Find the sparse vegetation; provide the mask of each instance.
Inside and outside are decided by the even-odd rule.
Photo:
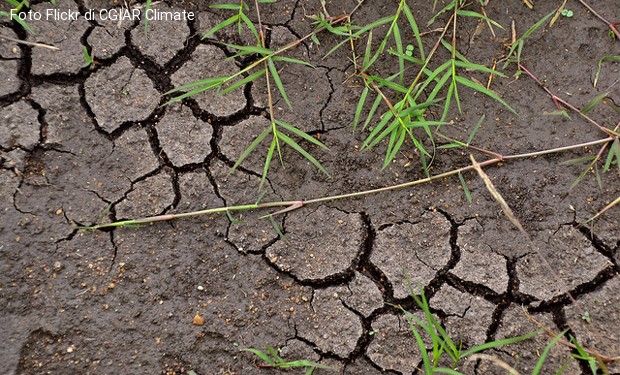
[[[211,7],[232,14],[207,32],[201,38],[211,38],[226,28],[236,28],[239,33],[247,32],[253,37],[254,45],[221,44],[234,54],[232,58],[244,59],[245,65],[232,75],[206,78],[173,89],[165,93],[169,104],[182,101],[204,91],[214,90],[223,95],[252,83],[265,82],[269,125],[256,134],[231,168],[239,168],[260,146],[266,149],[259,188],[263,191],[273,160],[285,164],[283,148],[290,147],[322,173],[329,175],[320,158],[309,149],[327,150],[327,145],[317,138],[304,132],[297,125],[278,118],[274,105],[277,94],[290,109],[296,98],[288,95],[281,69],[283,65],[294,64],[313,69],[311,62],[291,57],[287,54],[308,40],[324,46],[323,37],[327,32],[340,38],[325,54],[330,56],[340,48],[350,48],[353,73],[349,79],[359,84],[359,97],[351,110],[354,120],[351,128],[366,135],[361,147],[366,152],[380,145],[386,147],[381,168],[386,169],[406,146],[415,154],[426,177],[396,185],[364,191],[305,199],[254,203],[105,223],[81,226],[80,230],[139,226],[144,224],[223,212],[233,221],[232,212],[261,209],[270,210],[264,217],[270,218],[280,237],[285,236],[272,217],[310,205],[409,188],[441,179],[457,177],[468,202],[474,199],[462,173],[476,171],[510,220],[520,231],[525,232],[516,216],[483,171],[485,167],[522,159],[586,148],[597,148],[597,153],[566,161],[559,165],[586,164],[570,188],[576,188],[587,176],[594,176],[599,186],[604,187],[603,175],[620,169],[620,123],[609,127],[589,115],[594,108],[605,104],[620,114],[620,109],[607,91],[596,96],[580,109],[555,92],[553,87],[541,80],[525,61],[528,38],[556,21],[558,16],[572,18],[575,12],[564,8],[565,2],[536,22],[520,37],[514,34],[503,55],[490,64],[472,61],[459,51],[458,39],[461,23],[466,19],[478,20],[490,30],[503,27],[484,12],[485,2],[448,1],[430,20],[429,25],[442,23],[435,33],[423,33],[406,0],[400,0],[395,13],[365,25],[356,25],[353,17],[357,7],[346,14],[334,17],[324,12],[313,15],[314,31],[280,48],[267,46],[259,5],[272,0],[256,0],[256,24],[250,20],[248,3],[242,0],[234,4],[218,4]],[[461,100],[465,92],[478,93],[490,98],[495,105],[512,114],[519,112],[490,85],[494,79],[530,79],[546,92],[557,108],[551,115],[561,116],[568,120],[579,117],[602,133],[597,139],[569,145],[511,154],[501,153],[475,142],[476,137],[487,117],[483,114],[464,140],[441,133],[442,127],[455,126],[450,120],[453,115],[467,111]],[[470,348],[463,348],[451,338],[432,312],[423,290],[417,295],[410,287],[410,294],[423,314],[423,320],[400,306],[395,306],[406,318],[421,355],[424,373],[461,374],[458,369],[465,361],[492,360],[511,373],[517,373],[512,367],[481,352],[533,338],[538,332],[512,338],[492,341]],[[580,345],[567,330],[553,335],[541,354],[532,374],[540,374],[553,345],[567,345],[572,349],[574,358],[587,363],[593,374],[607,371],[601,357]],[[266,345],[266,352],[252,348],[244,349],[262,360],[261,368],[303,368],[306,374],[327,366],[307,360],[285,361],[276,350]],[[479,163],[471,154],[468,164],[434,175],[431,167],[438,153],[455,150],[489,157]],[[595,88],[606,64],[620,61],[620,56],[606,55],[598,59],[593,84]],[[593,221],[620,203],[619,196],[585,222]],[[618,37],[617,24],[608,22],[584,2],[579,2],[608,24],[612,36]],[[19,12],[29,5],[27,1],[3,0]],[[85,67],[95,64],[94,55],[84,46]],[[14,21],[30,32],[30,24],[13,16]],[[442,359],[447,356],[452,367],[441,367]],[[393,70],[385,72],[385,61],[392,64]],[[488,76],[486,85],[474,76]],[[152,6],[151,0],[146,0],[146,10]],[[409,41],[402,37],[406,34],[414,36]],[[148,24],[145,19],[143,31],[148,32]],[[5,12],[0,12],[1,17],[11,17]],[[591,318],[583,314],[584,322]],[[376,35],[383,35],[378,41]]]

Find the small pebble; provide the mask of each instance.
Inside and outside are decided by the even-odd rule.
[[[193,325],[201,326],[205,324],[205,319],[198,314],[198,312],[197,311],[193,319]]]

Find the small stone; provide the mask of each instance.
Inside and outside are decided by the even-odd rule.
[[[192,324],[194,325],[201,326],[205,324],[205,320],[204,318],[200,316],[198,312],[196,312],[195,316],[194,316]]]
[[[200,291],[203,291],[204,289],[204,287],[200,285],[196,288]]]
[[[71,345],[72,346],[70,346],[66,349],[67,353],[72,353],[75,349],[75,347]]]

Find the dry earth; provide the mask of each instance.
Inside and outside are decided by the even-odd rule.
[[[566,160],[596,153],[598,149],[580,149],[543,157],[511,161],[486,170],[531,237],[531,243],[511,225],[475,173],[465,173],[474,201],[469,204],[456,177],[397,191],[303,208],[279,217],[286,240],[280,238],[268,220],[257,220],[262,211],[237,214],[235,224],[223,214],[114,230],[78,231],[74,225],[255,202],[262,169],[261,150],[231,174],[230,167],[265,124],[266,90],[257,82],[222,96],[205,92],[182,104],[164,106],[163,92],[196,79],[235,72],[244,61],[227,59],[233,53],[217,41],[243,43],[234,30],[218,32],[215,39],[200,41],[200,35],[225,18],[202,2],[180,1],[157,4],[158,9],[194,10],[197,21],[150,22],[148,36],[139,22],[85,21],[29,21],[36,35],[4,20],[0,23],[0,35],[58,46],[61,52],[0,40],[0,374],[182,374],[259,374],[278,371],[258,368],[259,360],[241,348],[278,347],[286,360],[304,358],[330,365],[340,374],[412,374],[422,361],[405,318],[394,305],[417,310],[407,288],[407,274],[413,287],[423,286],[434,314],[465,348],[487,341],[526,333],[538,328],[525,313],[557,333],[568,327],[583,346],[612,357],[620,355],[620,230],[617,207],[587,228],[577,225],[620,195],[618,171],[604,174],[600,189],[593,174],[572,190],[570,186],[585,166],[561,164]],[[346,78],[353,72],[346,49],[321,59],[337,38],[321,34],[321,47],[307,42],[292,54],[311,61],[317,68],[284,65],[281,74],[293,103],[293,111],[278,100],[279,116],[318,137],[329,147],[328,153],[305,144],[330,172],[328,178],[290,149],[284,151],[285,167],[273,164],[263,201],[304,199],[380,187],[425,177],[410,147],[382,171],[382,148],[359,152],[365,133],[350,130],[360,87]],[[556,108],[544,91],[526,76],[495,80],[492,87],[520,113],[517,117],[485,96],[462,90],[463,113],[452,116],[456,125],[445,131],[464,140],[482,113],[488,118],[475,139],[478,146],[505,154],[528,152],[596,140],[602,133],[574,114],[570,120],[544,114]],[[591,82],[600,57],[620,54],[620,42],[611,39],[606,26],[575,0],[567,1],[575,14],[527,40],[523,62],[553,91],[580,108],[603,91],[620,104],[619,63],[605,64],[597,89]],[[473,35],[478,23],[470,19],[463,24],[457,45],[466,57],[488,66],[503,53],[513,19],[519,35],[562,1],[537,1],[533,11],[521,1],[490,1],[485,11],[507,29]],[[282,45],[312,30],[307,15],[320,11],[320,1],[281,0],[262,9],[270,46]],[[489,352],[528,374],[550,337],[542,333],[534,339]],[[588,373],[587,364],[571,360],[567,347],[556,346],[542,371],[549,374],[566,364],[568,374]],[[367,0],[353,17],[361,25],[395,11],[394,2]],[[469,164],[468,155],[454,150],[438,154],[430,172],[436,174]],[[114,7],[116,2],[100,0],[59,0],[57,8],[81,11]],[[620,118],[611,106],[600,105],[591,116],[612,129]],[[620,21],[617,0],[590,1],[610,21]],[[470,363],[459,369],[468,374],[503,373],[489,362]],[[422,26],[432,16],[431,1],[409,2]],[[328,1],[327,8],[334,15],[354,8],[354,1]],[[84,68],[83,45],[93,49],[96,65]],[[43,11],[52,5],[38,1],[33,10]],[[195,314],[204,318],[204,325],[193,325]],[[620,372],[619,364],[609,364],[610,371]]]

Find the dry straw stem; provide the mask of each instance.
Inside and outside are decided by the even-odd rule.
[[[467,357],[467,362],[471,362],[479,360],[486,360],[491,362],[495,364],[508,372],[509,375],[521,375],[517,371],[508,364],[495,356],[479,353],[480,354],[475,354],[468,358]]]
[[[620,357],[611,357],[601,354],[594,350],[583,348],[584,351],[598,360],[603,363],[611,363],[620,361]],[[527,312],[527,310],[523,309],[524,313],[528,319],[534,323],[542,329],[551,337],[558,336],[555,332],[537,320]],[[576,349],[576,346],[572,343],[561,338],[558,342],[559,344],[564,345],[572,349]]]
[[[602,21],[607,24],[607,25],[614,34],[618,40],[619,38],[620,40],[620,31],[614,26],[618,25],[618,23],[614,23],[616,24],[610,22],[599,14],[587,3],[583,0],[577,0],[585,7],[594,15]]]
[[[474,165],[469,165],[460,168],[425,178],[396,185],[375,189],[332,196],[316,198],[308,200],[279,201],[263,203],[258,203],[234,206],[213,208],[204,210],[174,214],[168,214],[136,219],[119,221],[89,226],[82,226],[78,229],[88,229],[88,230],[137,225],[142,224],[210,214],[273,208],[286,208],[282,212],[292,211],[307,205],[316,204],[345,199],[353,198],[401,189],[408,188],[448,177],[474,169]],[[481,168],[510,160],[536,157],[581,148],[604,144],[612,141],[616,138],[610,137],[573,145],[549,149],[527,153],[508,155],[502,155],[479,163],[478,166]],[[276,214],[271,212],[268,216]]]
[[[567,285],[558,276],[558,272],[555,271],[547,261],[545,256],[541,255],[541,251],[531,238],[513,212],[503,197],[496,188],[486,173],[482,169],[479,163],[475,159],[473,155],[470,155],[473,167],[478,173],[483,180],[487,189],[498,203],[499,203],[505,215],[509,220],[526,238],[530,246],[535,250],[534,254],[538,257],[539,262],[543,265],[550,274],[554,276],[555,282],[563,288],[570,299],[575,305],[579,304],[572,296]]]
[[[504,213],[515,227],[517,227],[522,234],[529,238],[527,233],[519,221],[514,214],[514,213],[502,196],[495,187],[490,179],[486,173],[482,169],[479,163],[475,160],[474,156],[470,154],[470,158],[472,162],[473,167],[477,172],[483,180],[487,189],[498,202],[500,205]]]
[[[28,45],[36,47],[46,48],[52,50],[58,51],[62,50],[60,48],[55,46],[42,43],[30,42],[14,38],[13,38],[0,34],[0,39],[8,40],[8,41],[25,45]]]

